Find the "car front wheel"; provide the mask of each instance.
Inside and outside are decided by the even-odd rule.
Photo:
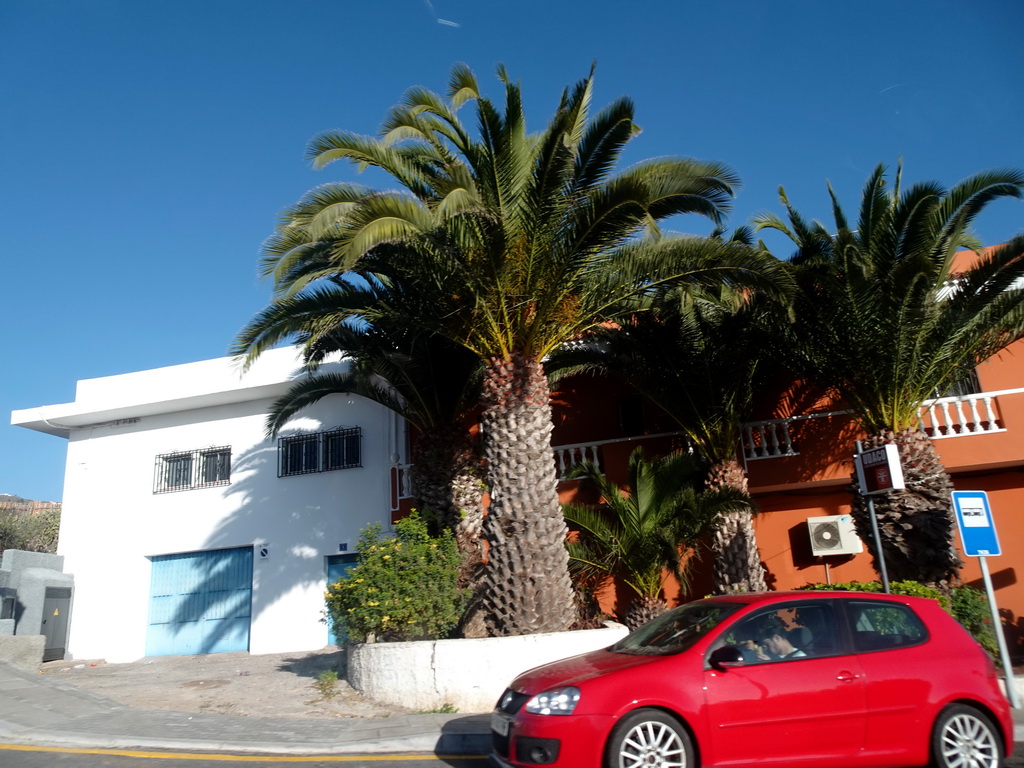
[[[935,768],[999,768],[1003,764],[1000,738],[988,717],[972,707],[961,705],[953,705],[944,710],[937,719],[932,737],[932,763]]]
[[[694,750],[690,737],[679,721],[664,712],[654,709],[640,709],[623,718],[612,732],[607,749],[605,762],[606,768],[695,768]]]

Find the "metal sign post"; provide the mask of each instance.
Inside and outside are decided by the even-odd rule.
[[[874,494],[905,488],[901,465],[899,461],[897,445],[887,444],[867,452],[862,451],[862,442],[856,441],[855,465],[861,494],[866,497],[873,538],[884,593],[889,594],[891,590],[873,501]]]
[[[1008,700],[1013,708],[1020,708],[1012,667],[994,595],[994,590],[985,556],[1000,556],[1001,550],[986,492],[980,491],[954,491],[952,495],[954,510],[965,556],[978,557],[990,610],[995,634],[1003,665]]]

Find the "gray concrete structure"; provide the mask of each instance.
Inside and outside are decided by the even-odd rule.
[[[7,549],[0,558],[0,637],[5,639],[0,645],[0,658],[6,658],[22,666],[36,664],[45,659],[63,658],[73,591],[73,575],[62,573],[63,557],[53,554]]]
[[[44,654],[46,636],[38,635],[0,635],[0,661],[6,661],[20,668],[33,671],[37,669]]]

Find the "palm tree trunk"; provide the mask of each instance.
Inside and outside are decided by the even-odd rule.
[[[723,515],[713,535],[712,548],[714,557],[713,574],[713,589],[716,594],[726,594],[730,592],[767,592],[764,566],[761,561],[752,521],[752,512],[745,510],[736,510]],[[709,490],[730,487],[748,493],[748,483],[745,474],[737,459],[731,458],[719,462],[711,467],[706,484]]]
[[[931,439],[918,429],[906,429],[894,434],[889,432],[868,437],[862,445],[866,451],[888,443],[895,443],[898,447],[906,488],[874,496],[873,500],[887,572],[890,580],[914,580],[946,591],[957,583],[962,563],[955,549],[951,494],[953,484],[938,456]],[[866,498],[860,494],[857,476],[852,477],[854,494],[852,513],[859,534],[873,555],[875,567],[879,569],[878,556],[871,531],[871,522]]]
[[[459,587],[470,591],[470,602],[458,628],[463,637],[482,637],[486,635],[480,608],[481,581],[485,550],[483,534],[483,462],[475,445],[465,429],[457,427],[442,427],[420,435],[413,450],[412,478],[418,502],[427,519],[433,519],[439,528],[451,530],[462,557],[458,580]]]
[[[557,496],[557,475],[550,444],[552,425],[549,385],[539,362],[515,353],[510,359],[494,358],[488,361],[484,379],[482,425],[491,505],[484,520],[484,534],[489,548],[483,576],[484,612],[490,634],[514,635],[567,630],[576,619],[565,541],[567,530]]]
[[[438,527],[452,530],[463,556],[474,556],[478,562],[482,560],[483,552],[482,528],[483,510],[483,463],[470,437],[463,428],[448,427],[435,429],[420,436],[413,450],[412,478],[417,499],[426,518],[436,520]]]

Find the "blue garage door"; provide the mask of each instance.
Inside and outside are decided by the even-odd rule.
[[[196,552],[152,557],[150,601],[146,651],[147,656],[198,654],[248,650],[251,612],[252,573],[253,555],[251,546],[234,549]]]

